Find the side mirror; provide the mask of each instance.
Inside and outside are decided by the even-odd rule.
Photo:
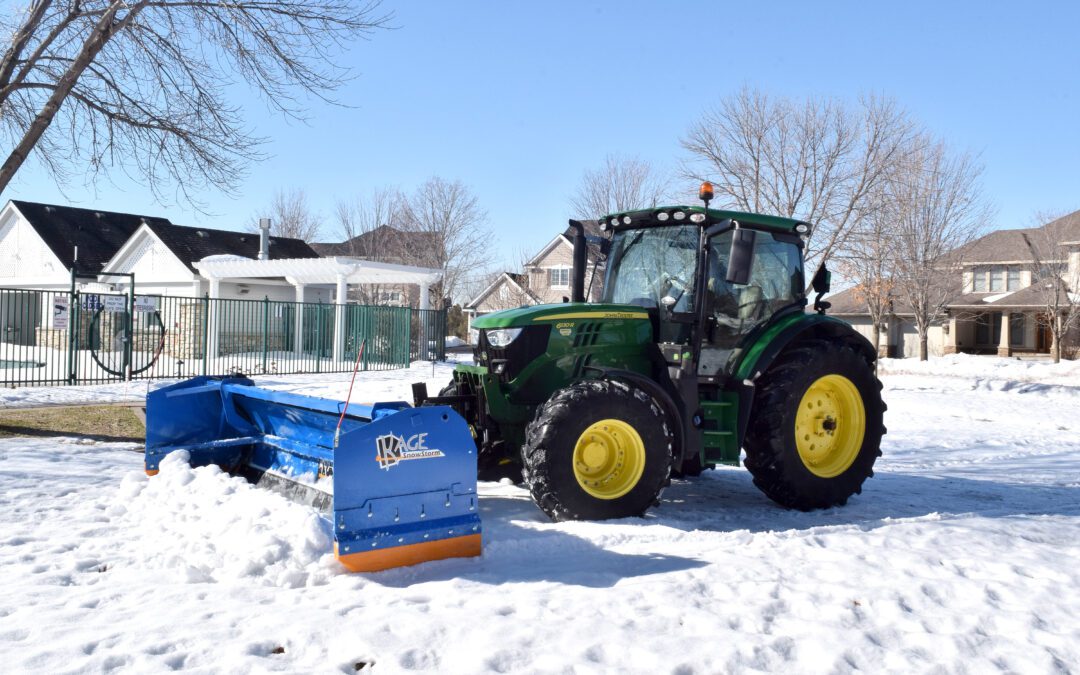
[[[831,285],[831,273],[823,263],[818,268],[811,281],[811,288],[815,291],[816,295],[814,302],[814,309],[820,314],[824,314],[827,309],[831,307],[831,303],[823,301],[822,297],[829,292]]]
[[[811,287],[817,294],[822,295],[830,292],[831,282],[831,273],[823,263],[818,268],[811,281]]]
[[[744,285],[749,283],[753,259],[756,231],[746,229],[738,229],[734,231],[728,260],[726,279],[728,283]]]

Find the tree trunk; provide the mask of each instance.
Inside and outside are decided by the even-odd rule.
[[[881,331],[880,324],[872,319],[873,326],[872,333],[872,341],[875,354],[880,355],[880,345]]]
[[[1062,337],[1054,333],[1053,338],[1053,346],[1052,351],[1053,359],[1053,363],[1057,364],[1061,362],[1062,342]]]
[[[919,361],[928,361],[928,338],[926,334],[920,334],[919,339]]]
[[[0,193],[4,192],[16,173],[25,161],[51,123],[83,73],[110,39],[119,31],[124,29],[128,24],[145,6],[145,1],[131,7],[124,18],[118,21],[115,18],[118,11],[125,5],[115,0],[103,13],[92,31],[85,40],[79,52],[72,60],[68,68],[59,79],[53,92],[37,114],[17,145],[0,167]]]

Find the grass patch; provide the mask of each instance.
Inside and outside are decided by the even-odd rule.
[[[133,409],[119,406],[78,406],[28,410],[0,410],[0,438],[13,437],[81,436],[103,441],[124,441],[141,442],[145,440],[145,428]]]

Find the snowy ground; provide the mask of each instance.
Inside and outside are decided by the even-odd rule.
[[[844,508],[808,514],[782,511],[759,494],[743,469],[724,469],[672,486],[647,520],[551,524],[516,487],[481,483],[486,553],[479,559],[445,561],[369,575],[342,574],[328,553],[327,524],[311,511],[210,468],[193,470],[173,462],[149,480],[132,446],[44,438],[0,440],[0,608],[0,651],[6,672],[190,669],[205,672],[352,672],[362,663],[379,672],[963,672],[1080,672],[1080,372],[1075,364],[1034,364],[1005,359],[949,357],[923,365],[898,360],[883,363],[888,431],[876,477]],[[449,367],[424,364],[410,372],[361,375],[358,399],[409,398],[408,383],[422,377],[433,388],[446,380]],[[347,376],[279,378],[272,386],[325,395],[343,394]]]

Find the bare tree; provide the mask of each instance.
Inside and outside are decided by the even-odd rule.
[[[335,210],[338,233],[346,247],[348,255],[363,257],[375,257],[375,252],[369,251],[367,246],[358,237],[373,232],[383,225],[398,228],[403,227],[405,198],[398,189],[384,187],[375,189],[366,197],[355,197],[338,201]],[[407,260],[412,253],[402,240],[386,241],[383,249],[377,253]],[[392,246],[392,250],[385,249]]]
[[[894,263],[895,243],[893,239],[893,231],[887,218],[888,209],[880,209],[870,216],[861,220],[849,235],[845,247],[833,257],[837,261],[838,273],[856,283],[853,289],[855,296],[866,308],[872,323],[872,341],[876,353],[880,353],[881,331],[893,310],[896,291],[894,276]]]
[[[977,236],[991,213],[982,195],[979,180],[983,169],[970,154],[953,155],[941,142],[917,139],[914,146],[890,177],[884,215],[892,232],[894,282],[896,294],[912,310],[919,339],[919,360],[928,359],[928,336],[931,325],[943,315],[947,304],[962,292],[960,268],[962,261],[959,250]]]
[[[315,241],[321,229],[321,216],[310,208],[305,190],[298,188],[287,190],[279,189],[275,191],[270,206],[255,216],[249,226],[252,231],[258,231],[258,218],[267,217],[271,218],[271,233],[275,236],[294,238],[309,242]]]
[[[1042,227],[1022,234],[1031,256],[1032,286],[1035,290],[1040,310],[1036,317],[1038,325],[1046,327],[1052,337],[1052,353],[1055,364],[1060,362],[1066,341],[1075,327],[1080,326],[1080,265],[1070,265],[1069,250],[1062,243],[1080,240],[1080,211],[1067,215],[1037,214],[1038,222],[1047,223]]]
[[[615,212],[654,207],[663,201],[668,190],[668,183],[650,163],[637,157],[624,157],[617,155],[608,155],[599,169],[585,171],[576,193],[571,197],[570,206],[578,217],[595,218]]]
[[[401,264],[422,265],[424,261],[424,252],[411,245],[413,241],[399,233],[404,226],[404,206],[405,198],[398,189],[384,187],[375,189],[368,195],[339,200],[336,205],[335,214],[338,234],[342,239],[341,254],[371,260]],[[395,284],[363,284],[354,289],[355,299],[364,304],[379,304],[391,293],[408,294],[409,285]]]
[[[431,234],[431,246],[422,253],[422,264],[443,270],[443,282],[435,289],[440,299],[460,295],[464,288],[464,280],[483,268],[490,262],[493,235],[487,226],[487,213],[480,207],[477,197],[459,180],[451,181],[438,177],[433,177],[420,186],[404,203],[403,221],[411,231]]]
[[[386,25],[387,17],[379,13],[377,0],[37,0],[2,25],[12,39],[0,58],[0,127],[8,149],[0,171],[0,194],[29,157],[35,156],[61,185],[84,164],[88,181],[116,169],[146,183],[160,201],[172,185],[178,196],[194,204],[205,187],[236,188],[247,162],[260,158],[259,141],[246,129],[238,106],[228,104],[226,92],[235,81],[243,81],[264,96],[271,108],[296,117],[303,113],[302,100],[309,95],[324,100],[348,79],[335,57],[341,45]]]
[[[798,218],[815,225],[807,245],[807,260],[812,264],[824,263],[844,243],[853,227],[881,206],[872,200],[876,190],[907,149],[912,149],[915,129],[908,116],[891,100],[874,96],[863,97],[854,108],[834,99],[808,99],[804,101],[769,97],[759,91],[745,88],[703,115],[682,138],[682,145],[691,155],[683,173],[690,178],[713,181],[719,205],[742,210]]]

